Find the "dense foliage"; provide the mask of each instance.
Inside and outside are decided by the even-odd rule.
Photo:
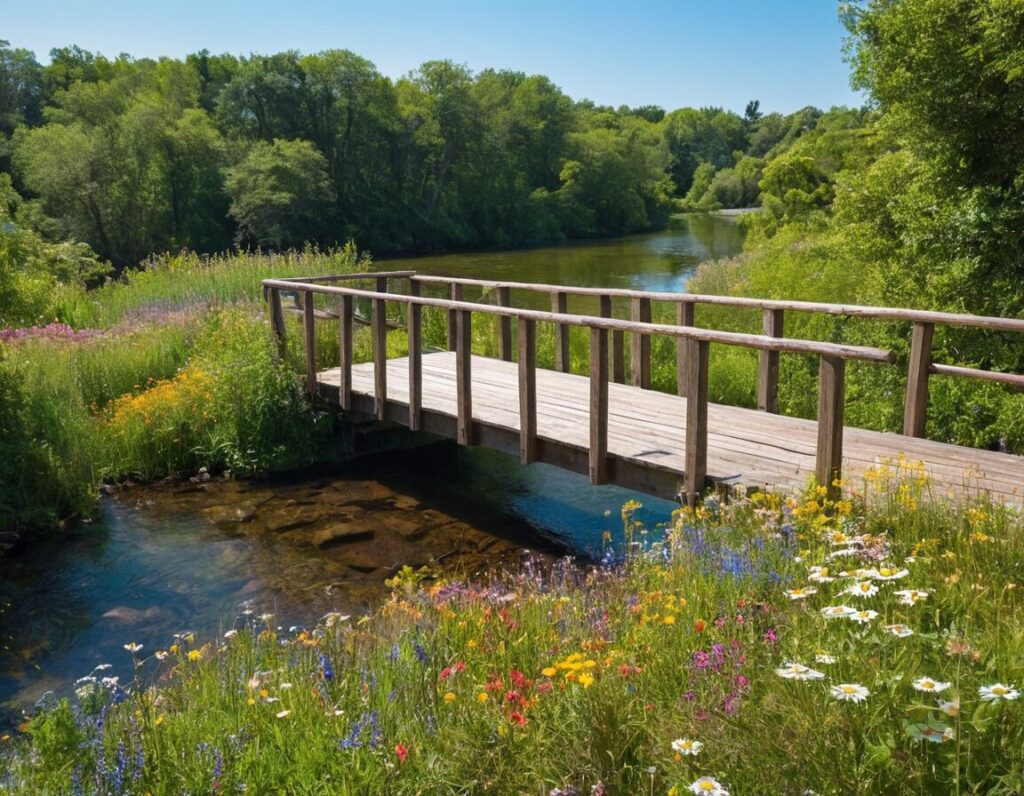
[[[391,581],[395,593],[375,614],[359,619],[329,613],[316,628],[281,628],[264,606],[249,606],[220,639],[200,639],[183,629],[161,649],[142,648],[126,635],[120,679],[99,667],[79,680],[67,701],[46,696],[25,735],[0,746],[0,790],[9,793],[227,793],[535,794],[541,796],[711,793],[734,794],[1018,793],[1024,785],[1024,634],[1019,623],[1005,621],[1023,608],[1020,578],[1024,539],[1019,516],[981,501],[932,502],[924,475],[908,462],[892,462],[870,471],[864,484],[850,484],[852,499],[833,504],[814,492],[799,498],[765,494],[675,514],[664,534],[639,526],[631,503],[624,507],[625,539],[611,540],[600,566],[532,564],[484,583],[437,579],[408,567]]]
[[[304,55],[292,51],[239,58],[200,52],[181,60],[109,58],[73,47],[54,49],[45,67],[30,52],[0,44],[0,171],[13,171],[19,192],[32,198],[39,222],[48,217],[48,235],[83,241],[116,266],[133,265],[154,253],[183,248],[212,253],[237,245],[280,249],[309,242],[327,245],[351,240],[377,254],[523,243],[634,232],[663,224],[677,199],[702,208],[754,204],[763,163],[814,127],[821,111],[762,115],[753,101],[744,116],[720,109],[609,108],[570,99],[545,76],[487,69],[477,73],[448,61],[430,61],[395,82],[381,75],[369,61],[343,49]],[[694,177],[722,170],[711,190]]]

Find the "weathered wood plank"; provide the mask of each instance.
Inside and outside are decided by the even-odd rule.
[[[632,385],[644,389],[650,389],[651,344],[649,335],[634,331],[631,335],[631,367]],[[651,323],[651,300],[644,297],[634,297],[631,301],[631,320],[640,323]]]
[[[929,371],[933,374],[975,379],[999,383],[1020,389],[1024,389],[1024,375],[941,364],[934,363],[929,366]]]
[[[708,447],[708,367],[710,344],[705,341],[691,341],[687,347],[686,424],[684,474],[685,478],[685,497],[688,504],[693,505],[703,492],[707,473]]]
[[[554,370],[561,372],[570,372],[569,326],[555,322],[554,327],[555,343],[554,347],[555,353],[555,361]],[[560,291],[555,291],[551,296],[552,314],[567,314],[567,293]]]
[[[512,361],[512,320],[511,316],[501,316],[499,319],[499,357],[504,361]],[[497,290],[497,305],[506,307],[511,306],[510,287],[499,287]]]
[[[529,319],[518,319],[518,389],[519,403],[520,461],[524,464],[529,464],[536,460],[537,440],[537,394],[536,371],[536,322]]]
[[[268,292],[270,306],[272,327],[276,340],[278,356],[282,358],[285,356],[286,348],[286,329],[282,307],[280,289],[271,288]]]
[[[588,471],[591,484],[598,485],[608,483],[608,417],[609,413],[608,398],[609,393],[608,380],[608,331],[601,329],[592,329],[590,336],[590,354],[589,459]]]
[[[339,387],[339,405],[344,410],[351,410],[351,394],[353,357],[354,309],[354,301],[352,296],[341,296],[341,303],[339,309],[339,350],[340,354]]]
[[[304,295],[304,331],[306,355],[306,389],[311,394],[317,394],[318,390],[317,383],[316,352],[315,322],[314,313],[314,294],[307,291]]]
[[[685,397],[688,380],[687,368],[688,358],[688,339],[679,337],[676,341],[676,381],[677,395]],[[688,302],[679,302],[676,306],[676,322],[678,326],[691,327],[695,325],[695,304]]]
[[[932,354],[932,343],[934,331],[934,324],[915,321],[912,332],[907,384],[905,398],[905,407],[903,429],[904,435],[924,438],[926,431],[928,396],[928,384]]]
[[[845,359],[823,355],[820,359],[819,374],[819,391],[817,420],[818,428],[815,473],[818,484],[825,487],[832,498],[837,497],[840,490],[834,485],[842,476],[845,387]]]
[[[456,350],[457,328],[457,309],[448,309],[448,349],[452,351]],[[463,299],[463,288],[461,283],[451,283],[449,290],[449,297],[451,301],[461,302]]]
[[[375,372],[375,414],[377,418],[383,420],[385,416],[387,397],[387,328],[386,301],[382,299],[375,299],[373,303],[372,316],[372,343]],[[378,278],[376,289],[378,293],[387,292],[387,280],[383,278]]]
[[[410,430],[417,431],[421,429],[422,403],[422,307],[418,305],[409,303],[407,314],[409,375],[409,387],[408,404],[409,408],[408,423]],[[419,295],[420,287],[419,283],[412,281],[409,287],[411,295]]]
[[[457,405],[457,441],[463,445],[471,445],[473,437],[472,396],[471,363],[472,323],[472,313],[464,310],[457,311],[456,324],[456,383]]]
[[[778,414],[778,391],[780,371],[780,353],[776,351],[760,351],[759,356],[759,375],[757,393],[757,408],[761,411]],[[762,328],[765,336],[781,339],[784,335],[784,311],[780,309],[764,309],[763,313]]]

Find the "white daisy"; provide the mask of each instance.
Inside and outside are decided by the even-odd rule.
[[[855,609],[845,605],[839,605],[837,606],[829,606],[821,609],[821,613],[826,619],[843,618],[850,617],[858,612]]]
[[[1012,701],[1019,697],[1019,691],[1012,686],[997,683],[990,686],[983,686],[978,688],[979,697],[985,702]]]
[[[722,786],[718,781],[710,777],[702,777],[689,785],[690,792],[699,796],[729,796],[729,791]]]
[[[776,669],[776,673],[783,678],[803,681],[810,680],[819,680],[824,679],[825,675],[802,664],[794,662],[787,662],[783,667]]]
[[[806,599],[807,597],[817,593],[817,589],[810,587],[802,587],[788,590],[785,593],[790,600],[797,600]]]
[[[126,650],[133,654],[137,653],[143,649],[143,645],[133,642],[123,645],[125,650]]]
[[[943,691],[950,687],[951,683],[947,682],[937,681],[927,677],[921,677],[912,681],[911,685],[916,690],[923,692],[938,693]]]
[[[914,631],[909,627],[903,624],[891,624],[884,627],[885,630],[897,638],[905,638],[914,634]]]
[[[831,665],[836,663],[838,659],[834,656],[826,653],[817,653],[815,656],[816,663],[824,665]]]
[[[830,575],[828,567],[818,566],[812,566],[809,570],[809,580],[819,583],[827,583],[832,582],[836,579]]]
[[[916,589],[897,590],[893,593],[900,598],[899,603],[905,605],[913,605],[917,602],[925,599],[930,595],[927,590]]]
[[[702,742],[685,738],[679,738],[671,742],[671,748],[676,752],[682,755],[689,756],[695,756],[700,753],[703,746]]]
[[[840,571],[839,576],[845,578],[853,578],[859,580],[872,579],[877,574],[877,570],[870,568],[859,568],[857,569]]]
[[[870,580],[861,580],[850,585],[844,592],[857,597],[866,598],[874,596],[879,590],[877,585]]]
[[[860,702],[864,700],[868,697],[870,692],[865,686],[859,684],[849,683],[847,684],[838,684],[830,687],[830,693],[836,699],[842,701],[847,701]]]
[[[858,623],[866,623],[872,621],[878,616],[878,612],[873,610],[855,611],[849,618]]]
[[[900,579],[909,575],[909,570],[904,568],[900,569],[890,565],[884,565],[878,568],[877,573],[872,577],[876,580],[883,581],[891,581]]]

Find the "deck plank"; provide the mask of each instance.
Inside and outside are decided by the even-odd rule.
[[[708,474],[715,479],[729,479],[731,483],[791,490],[805,487],[814,472],[817,422],[711,403],[708,410]],[[1024,503],[1024,457],[968,448],[895,434],[848,427],[844,431],[844,477],[853,484],[879,461],[904,454],[909,461],[923,461],[935,494],[989,492],[996,498],[1018,504]],[[651,470],[672,473],[682,478],[685,440],[686,398],[621,384],[608,384],[608,455],[613,459],[625,460]],[[537,438],[586,454],[589,444],[589,378],[581,375],[538,369],[536,375]],[[490,427],[519,433],[518,367],[515,362],[472,356],[473,420]],[[453,418],[458,416],[454,351],[422,355],[422,411]],[[387,361],[388,403],[408,406],[408,360],[403,358]],[[374,395],[374,369],[371,362],[352,366],[352,394],[369,397]],[[318,373],[320,383],[337,387],[341,378],[337,368]]]

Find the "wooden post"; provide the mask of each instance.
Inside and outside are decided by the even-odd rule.
[[[499,357],[504,361],[512,361],[512,316],[499,316]],[[497,305],[506,307],[511,306],[510,293],[510,288],[506,286],[497,288]]]
[[[694,505],[703,493],[707,472],[708,416],[708,367],[710,344],[705,340],[690,339],[686,348],[687,357],[686,368],[687,382],[685,388],[687,399],[684,474],[684,488],[687,505]]]
[[[456,378],[457,400],[457,441],[463,445],[472,445],[472,405],[471,382],[471,311],[459,310],[456,315]]]
[[[780,352],[762,350],[759,354],[759,373],[757,406],[759,410],[771,413],[778,413],[778,391],[780,368]],[[783,337],[784,312],[779,309],[764,309],[763,314],[763,320],[762,327],[764,335],[777,338]]]
[[[536,374],[536,325],[533,319],[518,318],[518,361],[520,421],[520,459],[522,464],[528,464],[536,460],[537,422]]]
[[[683,336],[676,339],[676,369],[677,395],[686,396],[688,377],[686,369],[688,361],[688,346],[691,341]],[[690,301],[680,301],[676,306],[676,324],[680,326],[692,327],[695,323],[695,303]]]
[[[448,348],[452,351],[456,350],[457,326],[457,310],[448,310]],[[459,283],[451,283],[449,291],[449,298],[453,301],[462,301],[463,297],[463,286]]]
[[[611,296],[603,295],[599,297],[599,316],[605,318],[612,318],[612,301]],[[612,334],[613,342],[615,333],[613,330]],[[611,375],[606,369],[606,376]],[[613,362],[611,369],[614,370],[614,364]],[[614,361],[614,354],[612,358]]]
[[[304,294],[304,324],[306,355],[306,382],[307,392],[312,395],[317,394],[316,349],[314,303],[314,293],[307,290]]]
[[[905,401],[903,435],[921,438],[925,437],[928,399],[928,384],[932,355],[932,343],[935,324],[915,321],[912,332],[909,367]]]
[[[555,342],[555,371],[569,372],[570,368],[569,328],[562,324],[554,324]],[[567,293],[560,290],[551,294],[552,313],[567,314]]]
[[[621,384],[625,383],[625,333],[621,330],[614,330],[612,333],[612,377],[615,383]]]
[[[286,332],[281,300],[280,290],[276,288],[269,288],[269,298],[272,326],[274,332],[277,345],[277,349],[279,357],[284,358],[286,350]]]
[[[817,446],[816,455],[816,478],[819,485],[827,488],[830,499],[838,497],[840,490],[834,484],[841,476],[843,448],[843,434],[845,387],[845,360],[838,356],[822,355],[820,359],[819,381]]]
[[[386,381],[387,369],[387,330],[386,301],[382,299],[374,299],[372,314],[372,334],[374,365],[374,408],[377,419],[384,420],[386,415],[387,386]],[[379,277],[376,281],[376,292],[381,293],[387,292],[387,280]]]
[[[651,348],[649,335],[631,332],[631,364],[632,384],[643,389],[650,389]],[[631,319],[636,322],[651,323],[651,303],[650,299],[635,296],[631,301]]]
[[[590,333],[590,396],[589,419],[590,430],[589,451],[589,476],[591,484],[598,485],[608,483],[608,333],[606,329],[591,328]]]
[[[407,319],[408,342],[409,380],[409,429],[415,431],[421,430],[422,387],[422,305],[410,302],[408,306]],[[417,297],[420,293],[420,284],[415,281],[410,281],[410,295]]]
[[[342,295],[339,311],[339,320],[340,324],[339,339],[340,362],[339,375],[339,405],[344,410],[350,410],[352,406],[352,381],[354,304],[352,295]]]

